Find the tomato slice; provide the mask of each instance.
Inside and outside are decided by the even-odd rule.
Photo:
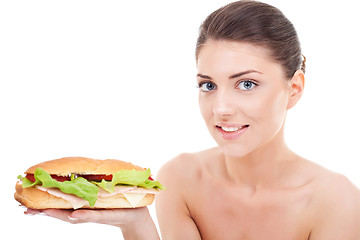
[[[78,175],[78,177],[82,177],[88,180],[89,181],[102,181],[103,179],[107,181],[111,181],[113,176],[111,174],[109,175],[98,175],[93,174],[89,175]],[[155,180],[150,177],[148,179],[152,181],[153,181]]]
[[[70,181],[70,177],[65,176],[51,175],[52,178],[60,182],[69,181]],[[26,174],[26,178],[32,182],[35,182],[35,179],[34,174]]]
[[[78,177],[82,177],[88,180],[89,181],[102,181],[103,179],[109,181],[113,180],[112,179],[112,175],[96,175],[90,174],[88,175],[78,175]]]
[[[35,182],[34,174],[26,174],[26,178],[32,182]]]
[[[90,175],[77,175],[78,177],[82,177],[88,180],[89,181],[102,181],[103,179],[107,181],[111,181],[112,179],[112,175],[103,175],[97,174],[99,175],[92,174],[88,174]],[[52,178],[60,182],[66,181],[70,181],[71,178],[66,176],[51,175]],[[35,179],[34,174],[26,174],[26,178],[32,182],[35,182]],[[154,179],[150,176],[148,179],[152,181],[154,181]]]

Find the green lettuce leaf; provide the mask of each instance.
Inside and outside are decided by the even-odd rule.
[[[154,181],[147,179],[149,178],[151,173],[150,169],[146,169],[145,171],[139,171],[134,169],[132,170],[121,170],[113,174],[113,177],[111,181],[102,180],[100,183],[94,182],[96,184],[100,187],[109,192],[114,192],[114,186],[119,184],[126,185],[137,186],[147,188],[157,188],[161,190],[165,190],[165,187],[161,185],[158,181]]]
[[[148,188],[157,188],[161,190],[166,190],[166,189],[162,184],[161,185],[159,181],[146,180],[145,182],[137,185],[137,186],[146,188],[150,189]]]
[[[25,188],[32,187],[36,185],[41,185],[45,188],[59,188],[62,192],[75,195],[84,199],[88,201],[90,206],[94,206],[97,199],[98,192],[100,187],[109,192],[114,192],[114,187],[119,184],[124,185],[137,186],[147,188],[157,188],[161,190],[165,190],[165,187],[157,181],[153,181],[148,179],[151,173],[149,168],[145,171],[129,170],[121,170],[113,174],[113,177],[111,181],[102,180],[101,182],[90,182],[84,178],[80,177],[74,178],[73,174],[70,181],[60,182],[52,178],[51,175],[41,168],[37,168],[34,173],[35,181],[36,182],[32,182],[25,177],[18,176],[22,181],[22,187]]]
[[[59,188],[62,192],[75,195],[84,199],[88,201],[90,206],[94,206],[97,199],[98,191],[98,187],[94,184],[81,177],[76,178],[69,181],[60,182],[52,178],[51,178],[50,174],[41,168],[37,168],[34,173],[35,181],[36,182],[32,182],[26,178],[27,177],[22,178],[23,184],[22,183],[23,188],[31,187],[35,185],[41,185],[46,188]]]

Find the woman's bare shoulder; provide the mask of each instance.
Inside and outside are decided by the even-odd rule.
[[[328,207],[334,209],[333,206],[340,206],[342,203],[351,201],[355,204],[360,204],[360,191],[348,178],[341,174],[328,169],[312,161],[300,157],[298,162],[292,166],[293,172],[292,172],[294,177],[289,179],[299,180],[293,182],[301,183],[297,186],[305,186],[311,195],[314,211],[328,211]]]
[[[332,171],[314,163],[309,161],[308,164],[313,170],[314,180],[312,185],[317,191],[323,195],[328,197],[332,195],[339,195],[339,193],[358,194],[360,194],[359,190],[347,177],[342,174]]]
[[[182,153],[165,163],[160,169],[156,177],[160,179],[163,178],[171,178],[173,179],[177,177],[181,177],[185,181],[189,180],[190,181],[194,180],[195,176],[201,175],[201,172],[205,170],[207,164],[215,157],[219,154],[218,148],[213,148],[202,151],[191,153]]]
[[[156,208],[157,216],[161,232],[164,239],[201,239],[196,225],[191,216],[188,204],[191,200],[196,192],[198,184],[198,177],[201,173],[202,153],[182,153],[169,161],[162,166],[158,172],[156,178],[158,180],[166,187],[166,190],[161,192],[156,198]]]
[[[333,237],[336,239],[359,239],[360,233],[357,226],[360,225],[360,189],[352,183],[348,178],[341,174],[322,168],[318,168],[317,171],[318,175],[310,185],[313,194],[311,211],[313,214],[313,220],[312,239],[329,239]]]
[[[327,199],[327,202],[331,203],[328,205],[345,203],[348,205],[351,201],[355,204],[360,204],[360,191],[357,186],[356,186],[345,176],[341,174],[327,170],[318,178],[316,186],[318,191],[323,199]]]
[[[332,213],[339,212],[339,213],[348,211],[350,212],[354,210],[354,209],[358,209],[360,215],[360,189],[356,186],[344,175],[330,170],[311,162],[307,162],[308,166],[312,169],[312,174],[314,177],[309,186],[313,195],[313,201],[314,212],[318,212],[320,214],[328,214]]]
[[[195,167],[199,166],[199,164],[202,164],[202,160],[206,159],[207,156],[211,156],[216,150],[216,148],[212,148],[212,149],[203,150],[198,152],[190,153],[185,152],[178,155],[164,164],[161,168],[160,171],[164,170],[168,171],[173,169],[177,169],[177,173],[180,170],[184,170],[188,171],[190,167],[192,169]]]

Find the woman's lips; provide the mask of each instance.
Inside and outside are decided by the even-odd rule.
[[[248,129],[249,125],[235,126],[221,126],[217,125],[216,127],[221,136],[226,140],[233,140],[239,137]]]

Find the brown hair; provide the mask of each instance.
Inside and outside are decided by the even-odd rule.
[[[261,2],[245,0],[231,3],[215,11],[206,18],[200,28],[199,36],[197,40],[196,51],[196,60],[202,46],[209,40],[224,40],[245,42],[268,48],[271,52],[273,58],[283,66],[286,76],[289,80],[298,69],[305,71],[305,58],[301,53],[300,43],[295,29],[291,22],[288,20],[280,10],[272,6]]]

